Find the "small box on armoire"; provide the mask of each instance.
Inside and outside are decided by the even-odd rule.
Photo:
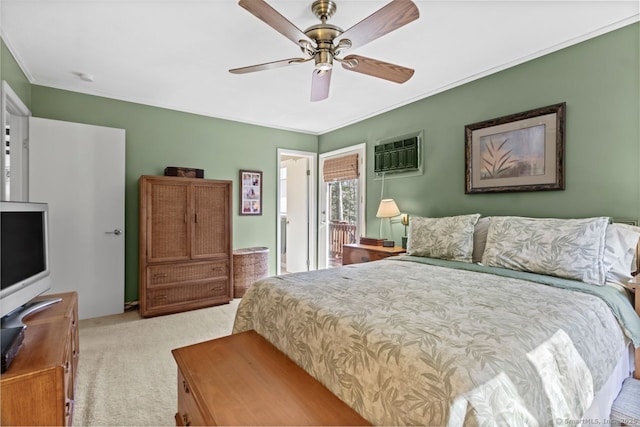
[[[166,167],[164,171],[164,175],[167,176],[188,177],[191,178],[204,178],[204,170],[200,169],[180,167]]]

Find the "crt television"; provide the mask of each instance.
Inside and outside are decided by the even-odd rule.
[[[0,317],[6,319],[12,317],[18,317],[20,321],[27,314],[41,308],[42,304],[35,306],[28,304],[31,299],[50,289],[49,236],[48,205],[45,203],[13,202],[1,201],[0,206],[0,238],[1,242],[0,251]]]

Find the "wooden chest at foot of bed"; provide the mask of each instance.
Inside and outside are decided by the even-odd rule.
[[[369,423],[255,331],[249,331],[172,350],[178,369],[178,411],[176,418],[176,425],[370,425]]]

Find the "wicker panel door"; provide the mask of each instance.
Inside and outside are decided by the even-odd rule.
[[[230,186],[225,183],[204,181],[200,183],[193,183],[193,203],[195,216],[193,224],[191,255],[192,259],[227,257],[231,251],[229,206],[231,205],[231,196]]]
[[[189,182],[157,180],[147,180],[147,201],[146,205],[147,213],[147,262],[154,262],[184,260],[190,259],[189,211],[190,201]]]

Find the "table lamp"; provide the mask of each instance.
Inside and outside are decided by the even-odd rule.
[[[400,211],[396,203],[393,199],[382,199],[379,205],[376,217],[381,218],[380,223],[380,238],[382,238],[382,222],[384,218],[391,218],[400,215]]]

